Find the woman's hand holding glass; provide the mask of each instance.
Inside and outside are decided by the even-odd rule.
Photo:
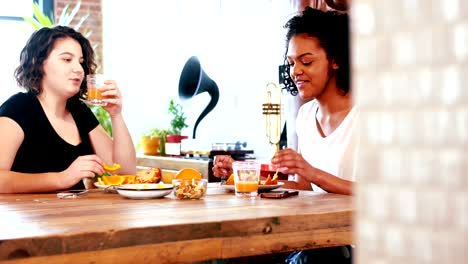
[[[121,113],[122,107],[122,98],[121,93],[118,87],[116,82],[113,80],[106,80],[105,82],[104,80],[104,85],[102,88],[102,94],[104,98],[104,100],[107,104],[104,106],[102,106],[109,114],[112,117],[117,115]]]

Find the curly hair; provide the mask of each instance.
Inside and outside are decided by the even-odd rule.
[[[288,45],[292,37],[301,34],[306,34],[311,37],[317,38],[321,47],[325,50],[328,61],[334,61],[339,67],[336,71],[337,87],[346,95],[350,90],[350,69],[349,46],[349,28],[348,15],[344,13],[340,13],[335,11],[323,11],[307,7],[300,15],[296,15],[287,22],[284,27],[287,31],[286,38],[286,51],[284,55],[286,68],[289,69],[287,62]],[[290,91],[292,95],[294,91]],[[297,95],[297,88],[295,88]]]
[[[57,26],[52,28],[43,28],[33,33],[27,42],[20,54],[20,64],[16,69],[14,74],[18,85],[35,94],[40,94],[42,91],[41,82],[44,76],[43,67],[43,62],[47,59],[53,48],[55,43],[58,39],[71,38],[77,41],[81,47],[83,55],[83,61],[82,65],[85,75],[94,73],[96,69],[96,65],[94,55],[94,51],[88,39],[72,28],[64,26]],[[80,88],[80,92],[75,98],[86,91],[86,82],[82,82]]]

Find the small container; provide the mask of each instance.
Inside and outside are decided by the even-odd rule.
[[[207,179],[172,179],[172,183],[174,186],[174,194],[176,198],[181,199],[200,199],[205,196],[207,190],[207,186],[208,182]]]

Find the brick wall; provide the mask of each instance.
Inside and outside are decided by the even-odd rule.
[[[360,172],[359,185],[357,191],[358,208],[357,215],[357,263],[467,263],[468,251],[468,94],[468,0],[445,1],[441,0],[395,0],[391,1],[375,0],[352,0],[353,86],[356,93],[356,100],[362,109]]]
[[[87,30],[91,30],[92,34],[90,35],[89,39],[93,45],[98,44],[96,51],[98,65],[101,66],[102,64],[102,19],[101,4],[101,0],[81,0],[81,5],[80,9],[71,24],[72,27],[77,24],[84,15],[90,14],[80,28],[80,32],[84,33]],[[76,6],[77,0],[55,0],[54,3],[55,16],[57,20],[61,14],[64,7],[68,4],[70,5],[70,11]]]

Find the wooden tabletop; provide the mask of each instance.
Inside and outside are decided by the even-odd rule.
[[[116,194],[104,193],[100,190],[94,190],[85,196],[73,199],[58,199],[56,194],[28,194],[0,195],[0,261],[19,263],[34,263],[38,262],[57,263],[113,262],[118,263],[175,263],[266,254],[313,248],[353,244],[351,226],[354,208],[352,197],[333,194],[319,194],[311,192],[301,191],[299,196],[282,199],[259,199],[251,200],[238,198],[216,185],[210,184],[207,195],[202,200],[176,200],[172,193],[164,198],[145,200],[131,200]]]

